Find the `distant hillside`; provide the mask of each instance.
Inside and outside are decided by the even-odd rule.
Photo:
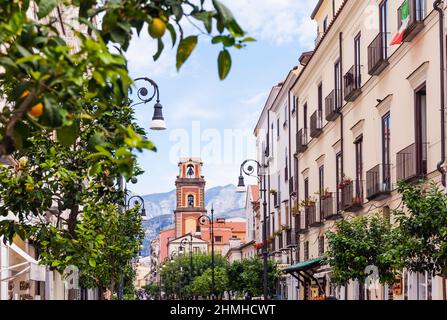
[[[142,254],[144,256],[149,255],[149,244],[152,239],[155,238],[159,231],[168,227],[173,224],[173,212],[176,206],[176,194],[175,189],[165,193],[151,194],[143,196],[148,219],[143,222],[143,226],[145,230],[146,236],[143,245],[144,246]],[[245,194],[235,193],[236,187],[231,185],[211,188],[205,192],[205,206],[209,211],[213,204],[215,217],[232,218],[243,218],[244,214]]]

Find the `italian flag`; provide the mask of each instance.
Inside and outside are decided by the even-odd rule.
[[[401,18],[402,24],[399,30],[396,35],[395,34],[393,38],[391,41],[390,45],[397,45],[402,43],[405,32],[407,30],[409,23],[410,19],[409,0],[405,0],[401,8]]]

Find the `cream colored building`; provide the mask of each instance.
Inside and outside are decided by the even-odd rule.
[[[274,189],[269,198],[269,235],[273,241],[271,252],[275,259],[312,274],[310,281],[304,281],[303,274],[298,279],[281,281],[280,296],[290,299],[309,299],[317,295],[333,295],[340,299],[442,299],[442,282],[440,278],[404,271],[400,291],[379,285],[369,290],[354,282],[343,288],[331,286],[329,267],[319,264],[327,246],[325,233],[334,226],[334,221],[342,216],[349,218],[370,213],[380,212],[389,218],[390,211],[400,205],[401,200],[395,189],[397,180],[412,180],[426,176],[439,183],[442,179],[438,164],[442,158],[442,130],[446,130],[441,120],[441,96],[446,92],[441,86],[440,64],[445,58],[440,55],[439,13],[433,9],[434,0],[385,0],[344,1],[320,0],[311,16],[318,24],[315,50],[302,54],[299,66],[288,75],[286,81],[274,87],[259,120],[255,133],[258,140],[258,159],[268,165],[268,189]],[[410,7],[410,22],[401,45],[390,46],[390,42],[401,26],[401,7],[407,1]],[[288,232],[297,244],[287,262]],[[287,103],[290,112],[284,115]],[[278,229],[283,224],[287,225],[285,230]]]

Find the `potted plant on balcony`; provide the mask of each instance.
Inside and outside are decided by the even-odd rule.
[[[269,191],[271,195],[277,195],[278,192],[276,192],[278,191],[274,189],[270,189]]]
[[[342,180],[339,184],[339,189],[342,189],[352,184],[353,182],[353,180],[345,175],[343,175],[343,179]]]
[[[282,225],[281,228],[281,230],[287,232],[291,230],[290,226],[286,225]]]
[[[278,231],[274,232],[274,236],[278,237],[282,235],[282,230],[276,230]]]
[[[323,189],[325,190],[320,190],[322,191],[315,193],[321,198],[319,199],[324,200],[332,197],[332,193],[330,192],[328,188]]]
[[[363,203],[362,197],[358,196],[356,196],[352,198],[352,202],[353,206],[361,206]]]
[[[301,201],[300,205],[305,208],[307,208],[315,206],[316,202],[317,202],[315,198],[313,197],[309,197],[307,198],[302,201]]]

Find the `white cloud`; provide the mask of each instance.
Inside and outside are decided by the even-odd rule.
[[[244,99],[240,102],[249,106],[254,106],[259,107],[260,104],[265,101],[268,95],[268,91],[264,91],[246,99]]]
[[[222,0],[229,7],[236,17],[241,26],[245,29],[252,35],[259,39],[267,40],[279,45],[296,41],[305,48],[311,48],[316,35],[316,27],[314,23],[309,17],[318,0],[244,0]]]

